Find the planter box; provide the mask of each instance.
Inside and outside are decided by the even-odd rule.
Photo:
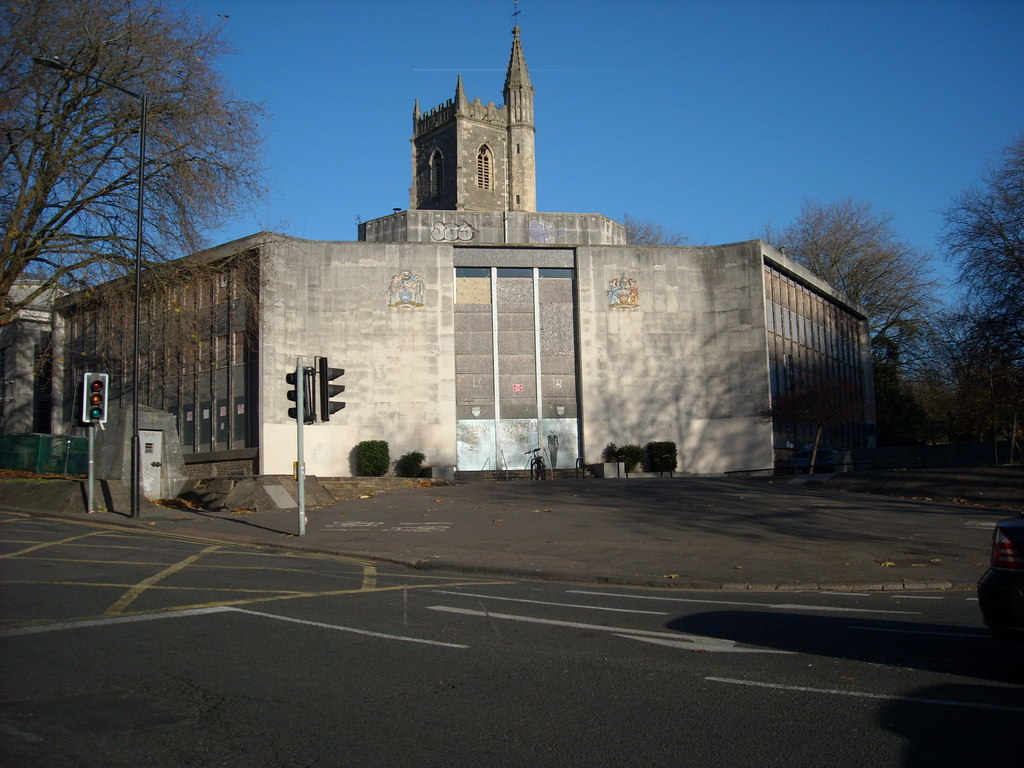
[[[595,477],[604,478],[626,478],[625,464],[621,462],[618,463],[605,463],[595,464],[590,466],[591,471]]]
[[[454,481],[455,467],[451,466],[432,466],[423,468],[421,475],[437,480]]]

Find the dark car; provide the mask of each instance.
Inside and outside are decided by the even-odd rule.
[[[819,448],[817,454],[814,458],[814,473],[830,473],[835,472],[839,461],[839,454],[835,450]],[[812,450],[805,450],[794,453],[789,460],[789,467],[796,473],[808,473],[811,464]]]
[[[983,575],[978,585],[978,598],[984,621],[996,639],[1024,642],[1024,512],[1020,517],[998,522],[994,531],[990,569]]]

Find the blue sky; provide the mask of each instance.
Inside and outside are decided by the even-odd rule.
[[[538,209],[545,211],[598,212],[619,220],[626,213],[686,233],[693,244],[725,243],[759,237],[767,224],[779,230],[797,216],[805,199],[832,201],[851,196],[891,215],[899,237],[933,258],[938,278],[952,275],[938,242],[944,209],[1024,127],[1024,3],[1019,0],[689,0],[521,0],[515,22],[512,0],[184,0],[182,8],[210,23],[221,23],[234,51],[218,64],[235,95],[265,105],[267,201],[209,236],[214,244],[267,229],[309,239],[355,240],[357,222],[409,207],[411,115],[415,98],[426,111],[452,97],[460,71],[468,96],[499,104],[514,22],[518,24],[536,95]]]

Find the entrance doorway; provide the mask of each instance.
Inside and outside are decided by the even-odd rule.
[[[468,471],[528,468],[529,451],[540,447],[550,468],[574,468],[579,452],[575,349],[574,269],[566,268],[537,268],[457,267],[455,274],[455,346],[458,470]]]

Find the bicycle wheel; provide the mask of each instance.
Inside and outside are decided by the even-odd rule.
[[[534,457],[530,463],[531,478],[534,480],[541,480],[545,479],[545,466],[543,460],[538,457]]]

